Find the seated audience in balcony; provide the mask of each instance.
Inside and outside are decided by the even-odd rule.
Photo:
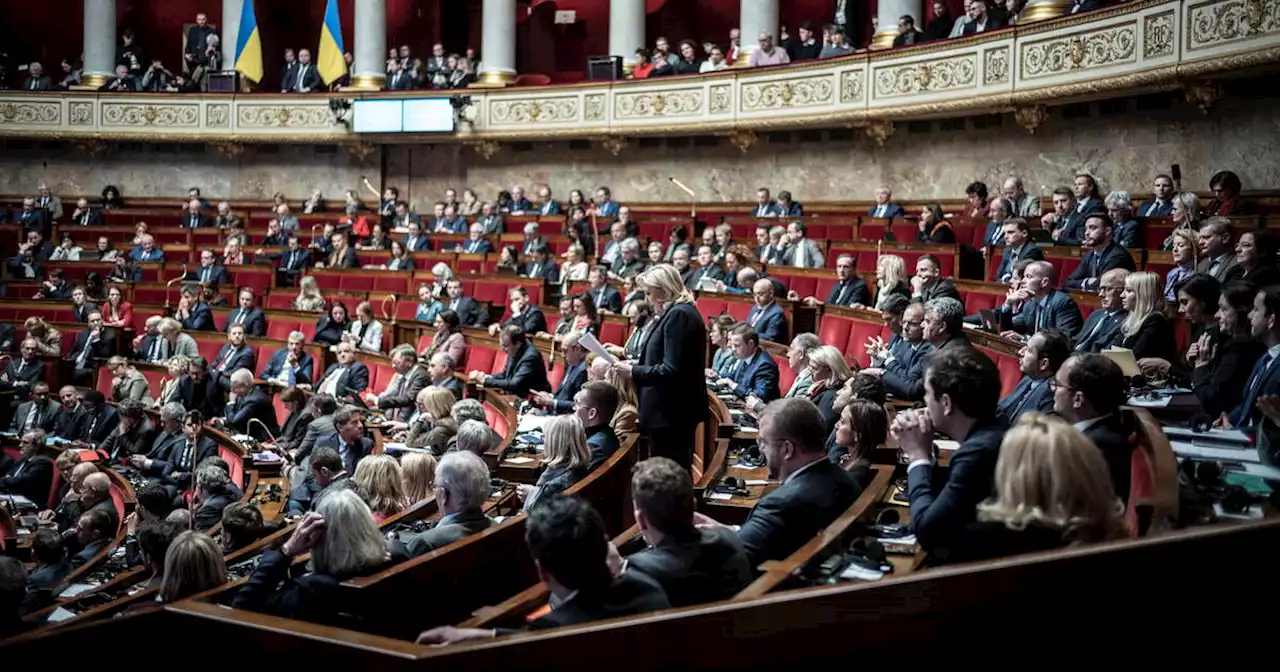
[[[956,21],[950,13],[946,0],[932,0],[932,13],[933,19],[929,20],[925,27],[922,40],[931,41],[949,38]]]
[[[1135,359],[1159,358],[1178,366],[1179,359],[1173,327],[1164,313],[1165,304],[1160,277],[1153,272],[1131,272],[1126,278],[1122,304],[1128,315],[1121,327],[1119,346],[1133,350]]]
[[[1210,181],[1210,188],[1214,195],[1214,199],[1204,208],[1203,215],[1207,217],[1251,214],[1250,204],[1239,199],[1242,186],[1240,178],[1233,171],[1222,171],[1215,174]]]
[[[763,31],[759,34],[757,47],[751,51],[748,62],[749,67],[755,67],[786,64],[790,62],[790,58],[786,51],[775,44],[773,33]]]
[[[1124,503],[1108,477],[1107,461],[1086,434],[1061,419],[1038,413],[1029,413],[1003,436],[994,470],[994,495],[976,506],[976,519],[965,527],[945,556],[945,562],[960,563],[1127,538],[1130,532],[1123,516]]]
[[[1008,24],[998,16],[993,16],[989,10],[989,0],[969,0],[967,14],[970,20],[962,29],[961,36],[972,35],[1003,27]]]
[[[1260,288],[1280,284],[1280,270],[1276,267],[1277,244],[1276,238],[1264,229],[1253,231],[1247,231],[1241,234],[1236,245],[1236,262],[1243,271],[1239,278],[1252,282]]]
[[[32,62],[28,68],[28,75],[22,87],[23,90],[32,91],[49,91],[54,89],[52,79],[44,73],[42,64],[38,62]]]
[[[1204,412],[1215,418],[1229,412],[1240,404],[1245,390],[1249,385],[1255,364],[1266,354],[1266,345],[1252,338],[1249,316],[1258,292],[1258,286],[1246,281],[1234,281],[1221,288],[1215,316],[1217,331],[1207,330],[1201,334],[1189,352],[1188,359],[1193,367],[1192,380],[1193,392],[1203,405]],[[1212,279],[1199,276],[1183,288],[1193,291],[1193,284],[1213,283]]]
[[[824,28],[823,41],[823,45],[818,58],[824,59],[842,56],[853,52],[853,47],[847,43],[844,27],[839,25],[829,25]]]
[[[663,63],[673,68],[679,60],[679,56],[670,50],[669,42],[666,37],[660,36],[655,40],[653,53],[654,59],[654,64],[656,68],[661,68]]]
[[[1189,229],[1177,229],[1171,235],[1173,240],[1171,256],[1174,267],[1170,269],[1166,277],[1164,294],[1166,301],[1176,301],[1179,288],[1197,274],[1197,254],[1198,250],[1195,232]],[[1206,276],[1213,280],[1218,282],[1210,276]]]
[[[916,242],[928,244],[956,244],[955,232],[943,213],[939,204],[935,203],[924,207],[919,218]]]
[[[97,89],[101,92],[121,93],[128,92],[137,92],[140,88],[140,82],[129,70],[127,66],[121,65],[117,65],[114,72],[114,76]]]
[[[1080,264],[1064,284],[1065,288],[1086,291],[1096,291],[1103,273],[1114,268],[1124,268],[1130,271],[1137,269],[1129,251],[1116,244],[1113,238],[1113,223],[1108,215],[1095,213],[1086,216],[1084,228],[1084,244],[1091,249],[1082,259]]]
[[[924,33],[916,29],[914,17],[909,14],[905,14],[899,18],[897,27],[899,32],[892,42],[894,47],[910,46],[925,41]]]
[[[708,56],[706,60],[701,62],[699,70],[700,73],[716,72],[724,70],[728,68],[728,64],[725,59],[723,52],[719,47],[713,46],[706,52]]]
[[[1119,190],[1110,192],[1105,200],[1105,208],[1115,224],[1114,238],[1119,245],[1126,248],[1140,248],[1144,246],[1141,227],[1138,221],[1133,218],[1133,204],[1128,191]]]
[[[642,48],[638,48],[634,53],[634,64],[630,78],[633,79],[647,79],[653,74],[656,68],[651,60],[652,53],[648,49]]]
[[[812,24],[803,21],[798,27],[798,39],[788,40],[786,44],[786,50],[790,61],[793,62],[818,59],[824,46],[817,39]]]

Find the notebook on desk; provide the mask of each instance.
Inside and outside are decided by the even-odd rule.
[[[1132,350],[1127,348],[1112,347],[1102,351],[1101,354],[1110,359],[1118,365],[1126,378],[1131,378],[1143,375]]]

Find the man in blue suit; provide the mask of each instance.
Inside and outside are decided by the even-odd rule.
[[[252,369],[242,368],[233,372],[230,377],[230,389],[233,397],[225,407],[225,416],[218,422],[226,429],[237,434],[247,434],[260,441],[269,441],[279,431],[272,403],[266,394],[254,385]],[[250,423],[250,419],[257,419],[256,423]]]
[[[1020,353],[1020,369],[1023,375],[1014,390],[1000,401],[997,407],[997,416],[1005,425],[1012,426],[1025,411],[1051,413],[1054,407],[1054,396],[1050,381],[1071,353],[1071,340],[1059,329],[1048,328],[1033,334],[1024,345]]]
[[[868,216],[875,218],[890,218],[903,217],[905,212],[901,205],[890,202],[892,193],[890,187],[882,185],[876,189],[875,195],[876,201],[876,205],[869,210]]]
[[[266,332],[266,320],[263,311],[255,306],[255,297],[254,290],[249,287],[243,287],[238,294],[238,307],[230,312],[224,329],[228,334],[232,325],[240,325],[244,327],[246,335],[258,338],[264,337]]]
[[[590,271],[588,275],[589,288],[587,292],[598,309],[615,313],[621,313],[622,303],[621,297],[617,289],[607,284],[608,269],[603,266],[595,266]]]
[[[407,225],[407,232],[402,241],[405,246],[410,252],[414,252],[430,250],[431,243],[427,236],[423,235],[421,230],[421,226],[419,222],[409,222]]]
[[[355,359],[353,345],[347,341],[336,346],[337,362],[326,369],[314,390],[320,394],[327,394],[341,400],[357,395],[368,387],[370,378],[369,370],[365,364]]]
[[[163,262],[165,258],[164,252],[155,245],[154,237],[149,234],[144,234],[141,238],[138,246],[135,246],[130,253],[130,259],[135,262]]]
[[[304,351],[303,347],[306,341],[306,336],[297,330],[289,334],[286,348],[274,353],[261,373],[261,379],[287,386],[306,384],[310,384],[314,366],[311,356]]]
[[[866,370],[870,375],[881,377],[886,390],[899,399],[910,399],[914,394],[911,389],[921,387],[925,367],[933,351],[933,346],[924,339],[923,323],[926,310],[924,304],[915,302],[907,305],[901,314],[901,335],[883,348],[878,348],[871,362],[873,367]]]
[[[1037,261],[1028,265],[1023,275],[1022,288],[1030,294],[1022,309],[1013,319],[1014,332],[1006,332],[1003,336],[1021,339],[1047,328],[1057,328],[1073,340],[1080,331],[1083,320],[1080,310],[1072,298],[1065,292],[1056,289],[1057,279],[1056,269],[1048,261]]]
[[[579,342],[579,333],[571,332],[563,341],[563,351],[565,370],[559,388],[552,394],[546,391],[535,392],[531,400],[533,404],[546,410],[551,414],[566,414],[573,411],[575,396],[587,379],[586,351]]]
[[[779,397],[779,370],[771,355],[759,346],[760,337],[756,330],[748,324],[742,324],[734,328],[729,334],[729,346],[735,357],[742,362],[732,378],[722,378],[716,382],[727,388],[736,396],[740,398],[754,397],[766,403]]]
[[[1176,192],[1172,178],[1164,173],[1156,176],[1153,182],[1153,194],[1154,198],[1141,204],[1135,214],[1142,217],[1167,217],[1172,215],[1173,201]]]
[[[227,382],[230,375],[240,369],[254,370],[256,361],[256,354],[251,346],[245,343],[245,327],[241,324],[230,325],[228,332],[228,342],[222,346],[211,364],[211,375],[216,376],[223,389],[228,389]]]
[[[1241,405],[1231,411],[1228,417],[1220,419],[1219,424],[1253,432],[1261,421],[1261,412],[1255,407],[1258,397],[1280,394],[1280,324],[1280,289],[1272,287],[1259,290],[1252,309],[1249,314],[1253,338],[1267,346],[1266,354],[1256,363],[1250,376]]]
[[[1076,340],[1075,351],[1096,353],[1111,345],[1118,339],[1117,335],[1128,314],[1122,307],[1122,294],[1129,271],[1121,267],[1106,272],[1102,276],[1099,289],[1100,307],[1091,312],[1080,331]]]
[[[539,202],[535,205],[536,213],[543,216],[557,215],[561,214],[561,206],[557,201],[553,200],[551,191],[548,186],[543,186],[538,189],[537,196]]]
[[[611,199],[611,190],[607,187],[602,186],[597,189],[594,198],[594,211],[597,218],[604,218],[611,219],[617,216],[620,205]]]
[[[938,351],[931,359],[925,374],[924,410],[903,410],[894,418],[891,430],[909,461],[907,472],[911,527],[922,547],[931,553],[944,552],[976,518],[976,506],[993,492],[996,463],[1006,428],[995,416],[1001,385],[997,367],[986,355],[972,347],[952,347]],[[935,430],[961,443],[951,456],[949,472],[945,481],[934,482],[933,439]]]
[[[224,266],[217,263],[216,256],[212,250],[201,250],[199,268],[188,272],[183,278],[183,282],[222,286],[231,284],[231,279]]]
[[[470,226],[469,235],[468,239],[459,243],[457,251],[461,253],[474,254],[487,254],[493,252],[492,244],[484,236],[484,229],[483,225],[477,222]]]
[[[1030,229],[1025,219],[1014,218],[1005,222],[1002,230],[1004,249],[1002,260],[993,277],[995,282],[1008,283],[1012,278],[1014,269],[1018,262],[1025,259],[1034,260],[1044,260],[1044,253],[1036,244],[1030,240]]]
[[[502,329],[500,339],[501,347],[507,355],[507,361],[502,373],[498,375],[490,375],[480,371],[472,371],[469,376],[472,381],[485,386],[501,390],[511,395],[521,398],[527,397],[533,391],[549,391],[551,387],[546,375],[546,366],[539,351],[527,338],[519,325],[511,324]]]
[[[755,217],[759,218],[770,217],[776,217],[781,215],[780,209],[771,197],[769,189],[761,187],[757,191],[757,204],[750,214]]]
[[[776,343],[786,343],[788,339],[788,326],[782,308],[775,302],[773,282],[766,278],[762,278],[755,281],[752,287],[755,304],[749,311],[746,322],[753,327],[758,334],[760,339]]]

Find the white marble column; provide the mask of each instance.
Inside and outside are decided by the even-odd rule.
[[[630,72],[635,64],[635,49],[646,47],[645,32],[646,15],[645,10],[645,0],[611,0],[610,4],[609,43],[610,55],[623,57],[624,71]]]
[[[352,88],[362,90],[380,90],[385,83],[387,50],[386,45],[386,0],[355,0],[354,23],[355,44],[353,54],[353,71],[351,79]]]
[[[779,0],[741,0],[740,9],[740,21],[741,47],[735,65],[746,65],[752,52],[758,48],[760,32],[768,32],[774,36],[774,44],[778,44],[779,14]]]
[[[221,69],[227,71],[235,70],[236,53],[238,42],[243,0],[222,0],[221,22],[218,26],[222,56]],[[267,60],[267,54],[264,53],[264,67]]]
[[[916,30],[923,30],[924,18],[921,0],[879,0],[877,14],[877,30],[872,39],[870,49],[875,50],[892,48],[894,39],[899,35],[898,25],[899,19],[905,15],[911,15],[914,19]]]
[[[116,57],[116,0],[84,0],[83,25],[83,41],[84,63],[82,85],[96,88],[104,85],[109,78],[114,76]]]
[[[483,70],[479,73],[479,84],[487,86],[504,86],[514,82],[517,75],[515,64],[516,40],[516,0],[484,0],[482,10],[482,42],[481,57]]]

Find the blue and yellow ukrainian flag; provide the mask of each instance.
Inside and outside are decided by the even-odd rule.
[[[317,65],[317,71],[327,86],[347,73],[347,67],[344,57],[344,49],[337,0],[328,0],[327,7],[320,35]]]
[[[263,61],[261,41],[257,24],[253,0],[243,0],[238,35],[234,68],[246,77],[256,83],[263,78]]]

